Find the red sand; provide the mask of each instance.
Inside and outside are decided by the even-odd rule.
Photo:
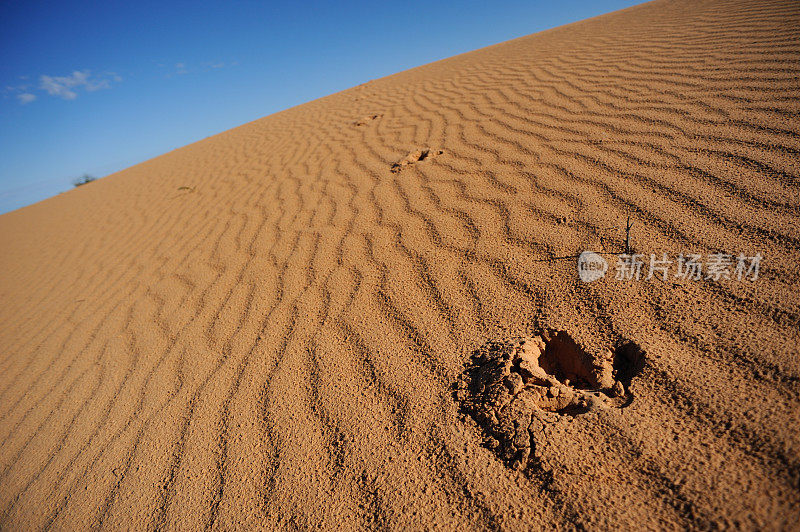
[[[384,528],[707,528],[715,525],[775,529],[796,527],[799,517],[800,182],[800,6],[795,2],[658,1],[491,47],[381,79],[244,125],[0,218],[0,528],[213,529],[260,527]],[[511,467],[453,392],[473,352],[488,342],[534,335],[549,329],[565,332],[593,365],[602,353],[632,341],[645,353],[644,366],[627,380],[603,365],[608,395],[619,380],[624,393],[605,407],[572,412],[585,403],[553,400],[587,379],[550,363],[549,376],[527,381],[539,398],[527,404],[531,452]],[[627,216],[633,221],[631,244],[636,253],[726,252],[764,255],[758,280],[579,281],[574,260],[552,260],[588,249],[621,248]],[[503,365],[515,391],[528,378],[522,369]]]

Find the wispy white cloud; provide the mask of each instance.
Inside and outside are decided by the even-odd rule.
[[[95,75],[89,70],[77,70],[66,76],[60,76],[40,75],[37,86],[24,80],[29,80],[29,76],[17,76],[23,83],[8,85],[0,89],[0,94],[4,98],[14,97],[23,105],[36,101],[41,95],[45,94],[67,100],[75,100],[81,91],[92,92],[111,88],[113,84],[122,82],[124,78],[115,72],[107,71]]]
[[[40,87],[52,96],[57,96],[69,100],[77,98],[77,93],[73,88],[86,84],[88,76],[88,71],[75,71],[69,76],[54,76],[42,75],[40,78]]]
[[[188,70],[186,64],[182,62],[180,62],[175,64],[176,72],[176,74],[182,75],[188,73]]]
[[[75,71],[69,76],[56,76],[42,75],[40,78],[40,87],[52,96],[56,96],[70,100],[77,98],[77,93],[72,89],[86,83],[86,79],[89,73],[79,71]]]
[[[77,98],[79,88],[89,92],[110,88],[112,82],[119,82],[123,79],[115,73],[111,72],[107,72],[101,75],[92,75],[90,70],[85,70],[81,71],[73,71],[69,76],[54,76],[44,75],[40,76],[40,88],[52,96],[60,97],[67,100],[72,100]]]

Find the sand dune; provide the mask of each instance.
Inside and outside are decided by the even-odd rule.
[[[241,126],[0,218],[0,529],[225,529],[250,527],[465,528],[792,528],[800,517],[800,222],[800,8],[796,2],[656,1],[399,73]],[[461,406],[455,389],[476,348],[552,330],[566,334],[590,358],[629,342],[646,357],[613,406],[572,412],[550,396],[540,396],[525,462],[512,464],[488,444],[486,428]],[[629,216],[633,252],[644,254],[716,253],[764,255],[758,279],[579,280],[573,256],[584,250],[620,251]]]

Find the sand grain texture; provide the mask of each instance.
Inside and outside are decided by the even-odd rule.
[[[657,1],[402,72],[241,126],[0,218],[0,529],[209,529],[295,527],[493,529],[600,527],[630,529],[729,526],[770,529],[795,526],[800,516],[800,370],[798,363],[800,300],[800,6],[795,2]],[[631,404],[573,416],[553,414],[543,425],[526,471],[514,470],[483,444],[481,428],[460,410],[452,389],[474,350],[488,342],[529,335],[543,328],[561,329],[590,350],[632,340],[647,353],[646,365],[630,382]],[[550,259],[621,243],[627,216],[634,222],[632,244],[638,253],[728,252],[765,255],[758,281],[578,281],[574,261]]]

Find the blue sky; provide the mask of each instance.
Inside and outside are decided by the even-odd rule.
[[[0,214],[70,189],[72,180],[85,173],[101,177],[184,145],[281,110],[380,77],[510,39],[637,4],[640,1],[608,0],[415,2],[345,2],[266,2],[250,1],[158,2],[1,0],[0,5]]]

